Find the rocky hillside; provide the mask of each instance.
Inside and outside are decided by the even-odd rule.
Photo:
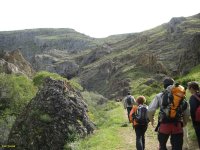
[[[35,72],[30,63],[26,60],[24,58],[19,50],[14,50],[16,51],[8,52],[1,53],[0,58],[0,73],[13,74],[11,73],[17,74],[21,74],[29,76],[27,77],[31,77],[33,76]]]
[[[8,145],[16,145],[16,149],[20,150],[25,149],[33,150],[38,149],[46,150],[53,149],[51,150],[63,149],[64,146],[67,147],[67,144],[75,140],[76,136],[84,137],[88,134],[92,133],[94,129],[94,125],[89,119],[87,113],[87,106],[83,100],[82,96],[78,93],[71,87],[69,83],[63,81],[55,80],[46,77],[43,88],[37,93],[36,97],[32,99],[25,109],[19,116],[16,120],[12,129],[10,133],[8,141]]]
[[[43,29],[19,31],[7,32],[0,32],[0,49],[6,50],[8,48],[10,49],[15,48],[20,45],[23,54],[29,57],[29,60],[36,70],[47,70],[52,72],[56,72],[68,78],[78,77],[80,80],[83,87],[90,90],[96,91],[108,97],[112,98],[125,95],[124,94],[136,85],[133,85],[135,80],[157,80],[165,75],[176,76],[189,72],[191,68],[200,63],[200,14],[189,17],[181,17],[173,18],[168,22],[149,30],[143,32],[137,33],[111,36],[107,38],[101,39],[92,38],[68,29]],[[29,35],[29,38],[25,36],[23,35]]]
[[[108,41],[103,39],[101,40],[93,38],[90,37],[75,31],[76,30],[70,29],[54,29],[50,28],[48,29],[29,29],[25,30],[13,31],[0,32],[0,50],[4,50],[6,51],[10,50],[21,49],[22,52],[24,56],[30,60],[31,57],[35,54],[40,54],[44,52],[42,51],[53,49],[58,49],[64,51],[75,53],[89,49],[96,48],[96,46],[100,45]],[[116,41],[123,39],[125,35],[121,35],[116,37],[112,35],[109,39],[109,41]]]

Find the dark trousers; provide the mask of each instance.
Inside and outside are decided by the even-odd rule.
[[[129,115],[132,108],[133,107],[127,107],[127,113],[129,122],[130,122]]]
[[[200,126],[199,125],[195,125],[194,127],[197,138],[199,147],[200,149]]]
[[[147,129],[147,125],[137,125],[135,126],[136,140],[136,146],[137,150],[144,150],[145,148],[145,133]]]
[[[172,150],[182,150],[183,142],[183,133],[179,133],[177,134],[171,134],[171,135],[170,141],[172,146]],[[168,134],[158,133],[158,137],[159,145],[160,146],[159,150],[167,150],[166,145],[168,139],[170,135],[170,134]]]

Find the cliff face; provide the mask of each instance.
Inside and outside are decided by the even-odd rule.
[[[82,72],[80,72],[80,76],[82,83],[86,88],[96,90],[103,94],[107,96],[113,97],[117,97],[121,95],[130,89],[131,82],[137,79],[144,78],[155,78],[155,80],[157,76],[163,76],[163,74],[170,76],[178,76],[182,74],[188,73],[190,69],[199,64],[199,60],[200,56],[199,52],[200,44],[199,46],[200,40],[199,36],[200,30],[200,23],[199,14],[194,16],[185,18],[184,17],[176,18],[172,18],[169,23],[166,23],[159,26],[150,30],[135,34],[127,36],[127,38],[118,42],[108,45],[112,49],[107,49],[107,53],[102,57],[100,52],[104,49],[93,51],[87,56],[90,63],[82,68],[84,68]],[[99,58],[97,59],[91,59],[93,58]],[[97,56],[99,53],[99,57]]]
[[[50,78],[46,78],[43,88],[41,89],[28,105],[23,112],[16,120],[12,129],[9,136],[8,144],[14,144],[18,150],[24,149],[28,149],[32,150],[39,149],[47,150],[52,149],[52,150],[63,149],[64,145],[73,141],[77,134],[82,137],[93,132],[94,128],[93,123],[89,119],[87,115],[87,106],[84,102],[82,96],[78,93],[66,82],[54,80]]]
[[[32,30],[26,30],[16,31],[4,32],[0,32],[0,49],[3,50],[13,50],[19,48],[22,50],[23,55],[27,58],[31,58],[33,54],[43,52],[44,50],[51,49],[55,48],[68,51],[81,51],[88,48],[93,46],[93,39],[83,34],[79,33],[72,29],[36,29]]]
[[[184,45],[186,48],[180,56],[179,59],[179,63],[180,61],[178,68],[181,72],[183,74],[188,73],[192,67],[198,65],[200,62],[200,33],[196,33],[184,42]]]
[[[32,67],[30,63],[26,60],[25,60],[20,51],[21,50],[17,50],[10,52],[6,52],[2,54],[1,53],[0,66],[0,72],[3,72],[9,74],[13,74],[11,73],[18,74],[23,74],[28,76],[31,77],[33,76],[35,72]]]

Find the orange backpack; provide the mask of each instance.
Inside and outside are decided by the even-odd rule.
[[[176,86],[173,86],[171,90],[171,92],[173,96],[173,101],[171,102],[173,102],[171,106],[170,117],[171,118],[175,118],[176,116],[176,111],[179,106],[181,102],[185,97],[185,94],[186,92],[184,87],[180,85]]]
[[[161,118],[163,120],[167,122],[168,121],[176,121],[181,119],[183,111],[187,108],[187,103],[185,99],[185,94],[186,92],[184,87],[178,84],[174,84],[176,85],[169,86],[163,93],[162,100],[162,104],[160,112]]]

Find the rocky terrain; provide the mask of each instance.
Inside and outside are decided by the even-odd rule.
[[[58,73],[70,79],[74,77],[79,78],[82,85],[85,89],[96,91],[107,97],[112,98],[123,96],[126,91],[131,89],[132,81],[141,78],[149,78],[154,79],[158,76],[168,75],[173,76],[178,76],[186,73],[200,62],[200,14],[188,17],[181,17],[173,18],[168,22],[149,30],[138,33],[111,36],[103,39],[96,39],[79,33],[71,29],[41,29],[6,32],[0,32],[0,49],[5,51],[14,49],[20,47],[23,54],[31,63],[33,67],[36,71],[45,70]]]
[[[10,145],[16,145],[16,149],[20,150],[25,149],[34,150],[38,149],[47,150],[51,149],[54,150],[63,149],[64,146],[67,147],[67,144],[74,141],[76,137],[84,137],[88,134],[92,133],[94,129],[94,125],[89,119],[87,113],[87,105],[83,100],[82,96],[73,89],[68,82],[54,80],[50,78],[46,78],[43,87],[38,92],[36,96],[31,101],[25,109],[19,116],[16,120],[12,129],[10,133],[9,138],[7,143]]]
[[[0,73],[5,72],[3,73],[9,74],[13,74],[11,73],[17,74],[21,74],[29,76],[27,77],[31,77],[33,76],[35,72],[30,63],[26,60],[25,60],[20,51],[21,50],[15,50],[11,52],[5,52],[1,53],[0,58]]]

